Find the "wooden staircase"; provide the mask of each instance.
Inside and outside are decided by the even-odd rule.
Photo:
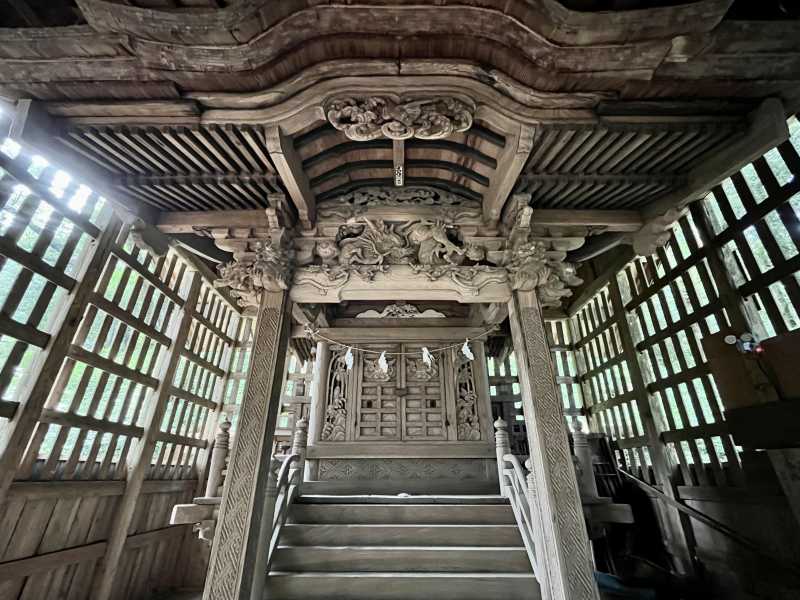
[[[540,591],[507,499],[497,496],[307,496],[299,498],[292,506],[287,523],[282,529],[267,585],[267,598],[277,600],[487,600],[497,598],[508,600],[539,600]]]

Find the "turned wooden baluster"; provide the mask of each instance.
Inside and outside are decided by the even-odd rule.
[[[304,479],[304,471],[308,437],[308,422],[306,418],[301,418],[296,424],[292,443],[291,454],[296,454],[300,457],[297,462],[296,468],[299,474],[297,482],[298,490]]]
[[[225,467],[230,445],[230,436],[229,432],[231,425],[230,421],[224,420],[219,424],[212,452],[205,495],[207,497],[217,497],[221,496],[219,488],[222,482],[222,474]]]
[[[503,496],[509,496],[506,489],[504,471],[505,473],[505,463],[504,456],[511,453],[510,441],[506,423],[502,418],[498,418],[494,424],[495,429],[496,453],[500,493]]]

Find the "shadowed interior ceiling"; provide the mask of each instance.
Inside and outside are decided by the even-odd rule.
[[[734,0],[661,1],[571,0],[488,0],[482,3],[432,2],[291,3],[262,0],[104,0],[48,1],[0,0],[0,98],[10,103],[30,97],[59,141],[45,149],[63,163],[76,164],[130,208],[155,224],[171,213],[287,208],[307,230],[313,228],[316,206],[362,188],[394,185],[400,164],[404,186],[431,186],[483,204],[488,231],[496,227],[512,193],[529,194],[534,209],[640,210],[692,193],[698,171],[721,151],[753,135],[753,113],[766,98],[779,98],[787,115],[800,107],[800,27],[784,1],[766,0],[758,17]],[[361,97],[384,94],[385,82],[394,98],[451,95],[474,103],[474,121],[468,129],[436,139],[354,141],[327,121],[323,106],[331,98],[360,90]]]

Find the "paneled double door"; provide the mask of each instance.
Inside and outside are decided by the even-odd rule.
[[[422,344],[382,344],[361,346],[366,352],[359,352],[348,391],[349,419],[346,438],[352,441],[435,441],[460,440],[479,441],[481,437],[479,424],[477,396],[472,362],[466,360],[454,349],[434,353],[432,363],[427,365],[422,357]],[[465,410],[472,411],[474,430],[471,434],[464,428]],[[386,369],[381,368],[380,351],[386,351]],[[472,405],[465,407],[464,396],[473,399]],[[447,344],[430,344],[431,348],[440,347]]]

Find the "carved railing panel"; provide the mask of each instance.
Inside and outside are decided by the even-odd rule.
[[[454,353],[454,360],[456,367],[456,384],[455,391],[457,440],[462,441],[481,441],[481,425],[478,407],[479,399],[476,387],[474,368],[474,362],[460,353]]]

